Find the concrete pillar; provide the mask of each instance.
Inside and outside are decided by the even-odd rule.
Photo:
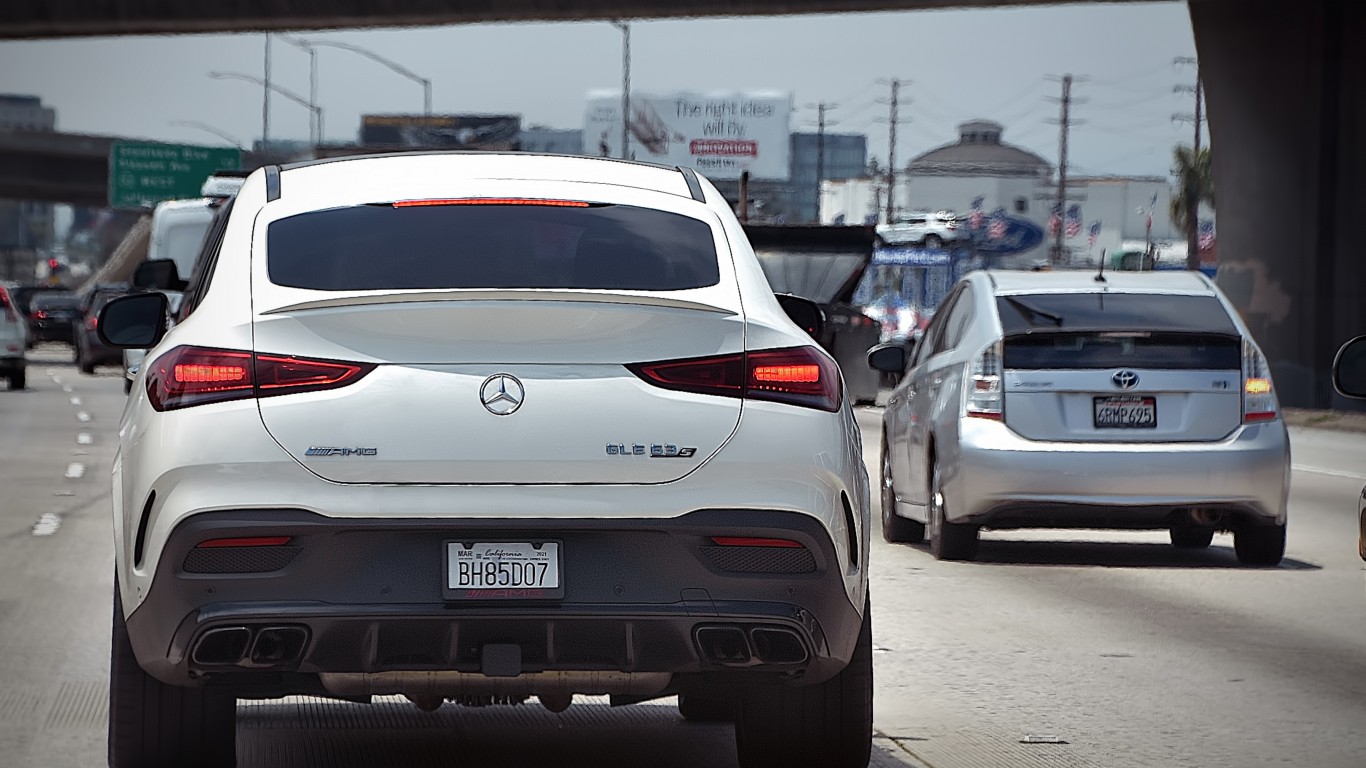
[[[1347,338],[1366,332],[1366,231],[1366,62],[1366,3],[1359,0],[1248,0],[1237,2],[1190,0],[1190,12],[1206,87],[1215,170],[1220,265],[1217,282],[1237,306],[1269,358],[1283,405],[1306,407],[1345,406],[1332,392],[1329,373],[1334,352]]]

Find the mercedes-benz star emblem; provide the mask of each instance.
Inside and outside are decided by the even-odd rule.
[[[1138,384],[1139,378],[1137,374],[1132,371],[1126,370],[1122,370],[1115,373],[1112,377],[1112,381],[1115,386],[1120,389],[1132,389]]]
[[[485,380],[480,389],[480,398],[482,403],[487,410],[495,415],[502,416],[510,415],[519,409],[524,400],[524,389],[522,383],[515,377],[508,374],[500,373],[491,376]]]

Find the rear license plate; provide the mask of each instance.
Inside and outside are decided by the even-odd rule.
[[[446,581],[443,591],[446,599],[535,599],[558,598],[564,596],[559,542],[446,542]]]
[[[1156,398],[1139,396],[1102,396],[1093,398],[1093,408],[1094,426],[1098,429],[1155,429],[1157,421],[1156,412]]]

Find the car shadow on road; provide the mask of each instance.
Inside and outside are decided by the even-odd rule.
[[[1239,564],[1231,544],[1215,544],[1206,549],[1179,549],[1165,543],[1147,542],[1056,541],[984,539],[980,543],[975,562],[986,565],[1013,565],[1122,568],[1225,569],[1312,571],[1323,570],[1321,565],[1287,557],[1277,566],[1270,568],[1255,568]]]

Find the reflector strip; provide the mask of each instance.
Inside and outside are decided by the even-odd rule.
[[[208,540],[199,543],[196,548],[257,547],[280,546],[288,543],[293,538],[288,536],[274,536],[272,537],[254,537],[228,538]]]
[[[763,383],[814,383],[819,381],[820,373],[819,366],[813,365],[761,366],[753,368],[753,377],[755,381]]]
[[[798,542],[784,539],[772,538],[716,536],[711,538],[712,542],[719,546],[746,547],[798,548],[805,548],[802,544]]]
[[[533,206],[589,208],[589,203],[581,201],[531,199],[515,198],[457,198],[455,199],[438,199],[397,201],[391,204],[394,208],[414,207],[468,205],[520,205]]]

